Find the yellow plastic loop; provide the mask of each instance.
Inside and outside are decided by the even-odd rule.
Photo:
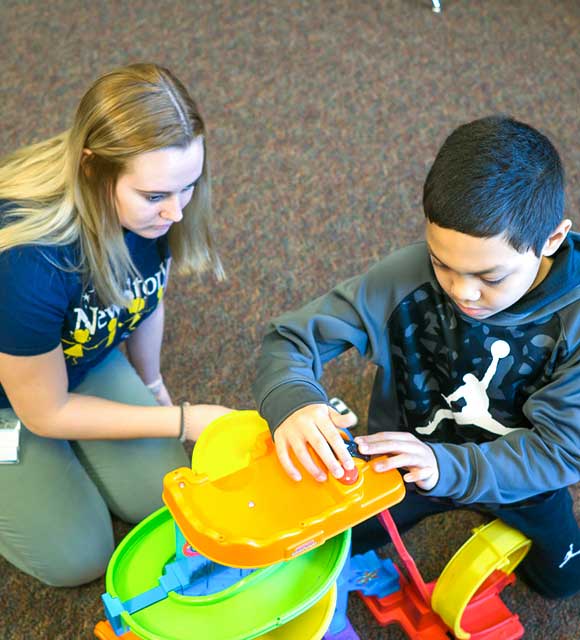
[[[492,573],[498,569],[509,575],[523,559],[531,546],[531,541],[520,532],[507,525],[498,519],[475,529],[474,534],[456,553],[442,572],[433,592],[431,603],[433,609],[453,631],[455,637],[461,640],[468,640],[471,634],[462,629],[461,622],[466,607],[479,588]]]

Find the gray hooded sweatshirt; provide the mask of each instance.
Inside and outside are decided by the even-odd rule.
[[[296,312],[287,313],[272,321],[263,343],[254,390],[261,415],[267,420],[273,432],[292,413],[305,405],[328,402],[326,392],[319,382],[324,364],[352,347],[377,367],[370,402],[368,432],[407,431],[431,445],[441,473],[437,484],[427,495],[450,498],[460,503],[508,504],[579,482],[580,478],[580,235],[571,233],[555,256],[552,268],[545,280],[509,308],[481,321],[463,315],[441,289],[434,275],[425,242],[399,250],[378,263],[365,274],[346,281]]]

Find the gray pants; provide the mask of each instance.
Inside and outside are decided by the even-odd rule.
[[[167,472],[180,466],[188,466],[188,459],[182,445],[174,439],[154,439],[107,441],[68,441],[38,437],[23,426],[21,431],[19,464],[0,465],[0,552],[10,563],[48,585],[59,586],[76,586],[99,578],[105,571],[114,546],[110,512],[129,523],[136,523],[161,506],[162,479]],[[155,405],[154,398],[120,351],[116,350],[93,370],[75,392],[141,406]]]

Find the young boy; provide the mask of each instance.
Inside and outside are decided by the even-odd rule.
[[[399,467],[408,486],[407,497],[390,511],[403,532],[427,515],[465,506],[501,519],[533,539],[532,549],[521,566],[522,575],[538,592],[550,598],[570,595],[580,589],[580,533],[567,487],[580,480],[580,236],[569,232],[572,223],[564,217],[564,173],[557,151],[547,138],[529,126],[506,117],[495,116],[473,121],[456,129],[443,144],[425,181],[423,201],[426,218],[426,241],[395,252],[361,276],[350,279],[298,311],[276,318],[265,338],[254,392],[261,412],[272,428],[279,458],[288,475],[299,481],[301,475],[289,452],[317,479],[324,482],[327,472],[316,465],[305,446],[309,443],[336,478],[354,465],[335,427],[349,425],[328,406],[326,393],[319,383],[323,364],[353,346],[377,366],[369,410],[368,436],[356,438],[361,454],[389,454],[388,462],[376,465],[377,472]],[[375,518],[354,529],[354,553],[386,543],[387,536]]]

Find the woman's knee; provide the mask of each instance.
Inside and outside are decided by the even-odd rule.
[[[119,518],[130,523],[138,523],[153,512],[163,506],[162,495],[164,475],[181,466],[189,466],[189,460],[181,444],[177,440],[161,439],[139,440],[128,442],[126,450],[121,456],[119,449],[111,450],[109,461],[116,459],[116,464],[112,464],[100,479],[101,491],[111,511]]]
[[[52,563],[30,572],[37,579],[44,584],[53,587],[77,587],[91,582],[102,577],[105,574],[113,549],[111,549],[105,553],[98,554],[93,554],[89,557],[85,556],[83,557],[71,558],[64,562],[57,564]]]
[[[87,520],[67,529],[55,527],[49,532],[45,531],[42,537],[34,536],[30,537],[23,533],[17,544],[9,544],[5,539],[2,545],[2,552],[6,559],[19,569],[47,585],[57,587],[75,587],[92,581],[103,576],[114,549],[114,540],[111,523],[100,518],[91,521]]]
[[[85,553],[67,553],[61,554],[56,548],[53,553],[48,549],[39,557],[30,557],[26,560],[15,561],[10,558],[6,558],[21,570],[48,586],[55,587],[77,587],[100,578],[105,574],[107,566],[114,549],[113,545],[100,544],[97,548],[87,549]]]

